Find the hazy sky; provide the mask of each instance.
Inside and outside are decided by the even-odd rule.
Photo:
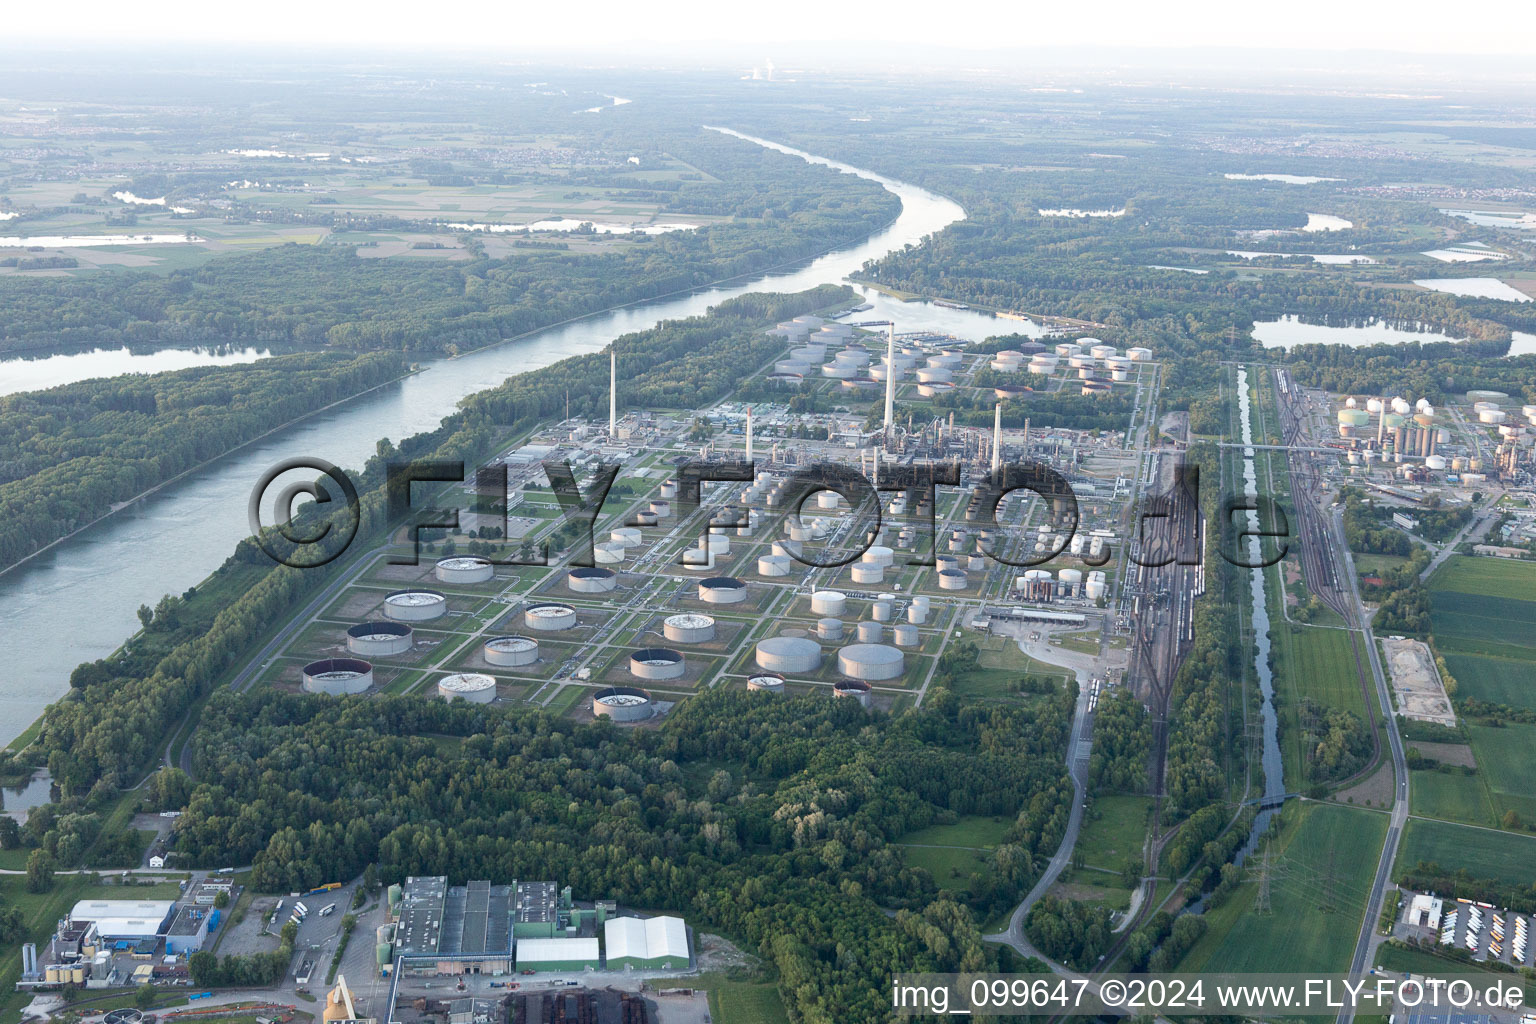
[[[1178,0],[1163,4],[1141,0],[1022,0],[946,2],[818,0],[574,0],[461,0],[457,3],[353,2],[270,0],[241,4],[211,4],[203,0],[78,0],[65,4],[17,3],[8,6],[5,32],[14,41],[29,39],[100,42],[197,41],[351,48],[450,49],[503,52],[510,58],[536,51],[615,52],[646,58],[690,54],[707,61],[713,44],[792,56],[802,44],[820,53],[829,42],[866,57],[882,45],[973,51],[1041,47],[1254,47],[1270,49],[1358,49],[1459,54],[1536,55],[1536,3],[1531,0]]]

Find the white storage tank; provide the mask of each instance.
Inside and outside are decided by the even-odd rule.
[[[800,673],[814,671],[820,667],[822,656],[821,648],[815,641],[805,637],[778,636],[764,639],[755,645],[755,661],[760,668],[779,673]]]
[[[899,678],[904,672],[904,654],[900,649],[883,644],[861,644],[846,645],[838,651],[838,672],[850,679],[867,682],[882,681]]]
[[[302,668],[301,690],[310,693],[337,696],[363,693],[373,685],[373,666],[369,662],[351,658],[332,658],[309,663]]]
[[[663,481],[659,488],[659,498],[669,500],[676,499],[678,486],[675,480],[668,479]]]
[[[1447,461],[1443,456],[1435,455],[1430,455],[1425,458],[1425,465],[1427,469],[1435,471],[1445,470],[1447,467]]]
[[[740,603],[746,600],[748,593],[746,585],[742,580],[732,577],[717,576],[704,579],[699,582],[697,594],[699,599],[706,603],[721,605]]]
[[[811,610],[813,614],[820,616],[840,616],[846,613],[847,597],[842,592],[830,590],[815,591],[811,596]]]
[[[891,567],[894,562],[894,551],[890,546],[875,544],[865,550],[861,557],[861,562],[868,565],[884,568]]]
[[[674,642],[695,644],[707,642],[715,638],[716,632],[716,620],[709,615],[690,613],[671,615],[664,620],[664,634],[667,639]]]
[[[387,595],[384,601],[384,613],[387,618],[397,621],[408,621],[415,622],[433,620],[447,613],[447,601],[445,595],[439,592],[427,590],[400,590]]]
[[[1092,345],[1089,351],[1093,358],[1098,359],[1105,359],[1117,356],[1117,350],[1115,346],[1103,343]]]
[[[890,598],[882,598],[875,601],[872,607],[872,616],[875,622],[889,622],[893,618],[894,604]]]
[[[850,576],[853,582],[859,584],[878,584],[884,581],[884,568],[879,566],[857,563],[850,567]]]
[[[610,533],[610,540],[622,546],[639,546],[642,542],[642,534],[640,529],[633,527],[621,527],[613,529]]]
[[[775,673],[760,673],[749,676],[747,683],[748,691],[764,692],[776,695],[782,695],[785,690],[785,681],[784,677]]]
[[[898,624],[893,627],[893,635],[894,643],[899,647],[917,647],[920,641],[918,627],[914,624]]]
[[[1074,342],[1065,342],[1056,344],[1054,349],[1056,356],[1064,358],[1079,354],[1083,351],[1082,346]]]
[[[862,707],[869,708],[871,701],[871,689],[867,683],[859,680],[845,680],[834,684],[833,693],[835,698],[846,698],[855,700]]]
[[[665,518],[672,516],[672,509],[671,502],[667,500],[654,500],[649,503],[648,508],[651,514],[659,518]]]
[[[856,635],[860,644],[878,644],[884,639],[884,626],[880,621],[866,620],[857,624]]]
[[[915,601],[907,607],[907,619],[909,623],[916,625],[926,624],[928,608],[926,604],[920,605]]]
[[[627,722],[643,720],[650,717],[655,710],[650,693],[637,687],[614,686],[598,690],[593,694],[591,708],[594,717],[606,717],[618,722]]]
[[[965,590],[968,584],[967,574],[964,570],[956,569],[941,570],[938,574],[938,580],[939,588],[943,590]]]
[[[1085,585],[1085,595],[1090,600],[1096,601],[1104,596],[1107,588],[1105,575],[1101,572],[1092,572]]]
[[[531,638],[513,635],[496,637],[486,640],[482,647],[482,656],[487,664],[499,667],[520,667],[533,664],[539,659],[539,649],[537,641]]]
[[[917,369],[915,373],[917,381],[924,384],[941,383],[948,383],[952,381],[952,371],[946,366],[931,366]]]
[[[840,619],[828,617],[817,620],[817,634],[819,639],[827,641],[839,641],[843,638],[844,626]]]
[[[445,676],[437,682],[437,692],[439,696],[449,701],[461,699],[471,703],[490,703],[497,697],[497,682],[492,676],[479,673],[462,673]]]
[[[593,556],[595,564],[610,565],[621,563],[626,556],[626,549],[623,545],[610,541],[596,543],[593,547]]]
[[[1151,349],[1144,347],[1134,347],[1127,349],[1126,355],[1134,361],[1146,361],[1152,359],[1153,353]]]
[[[347,631],[347,650],[364,658],[390,656],[409,652],[413,645],[413,629],[404,623],[386,621],[368,621],[350,627]]]
[[[569,570],[567,577],[567,586],[573,593],[594,594],[611,592],[616,588],[617,574],[611,569],[595,567],[577,567]]]
[[[485,558],[470,556],[454,556],[438,560],[434,568],[434,576],[443,583],[465,584],[484,582],[493,578],[494,568],[491,562]]]
[[[577,625],[577,614],[574,608],[568,605],[557,603],[542,603],[528,606],[524,614],[525,625],[529,628],[540,632],[558,631],[573,628]]]
[[[636,678],[651,681],[669,680],[680,677],[684,674],[686,667],[684,657],[680,652],[664,648],[654,647],[637,650],[631,656],[629,662],[629,672]]]
[[[780,577],[789,575],[791,568],[791,559],[785,555],[765,555],[759,557],[757,563],[757,571],[760,575],[768,577]]]

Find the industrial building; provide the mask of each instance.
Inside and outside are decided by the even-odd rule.
[[[676,917],[665,916],[646,919],[629,917],[608,919],[604,929],[604,942],[606,949],[606,965],[609,970],[630,969],[682,969],[689,965],[687,933],[683,920]]]
[[[519,971],[532,971],[538,973],[595,970],[601,966],[598,938],[531,938],[518,940],[517,965]]]

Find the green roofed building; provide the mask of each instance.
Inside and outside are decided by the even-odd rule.
[[[608,919],[604,926],[607,970],[682,970],[690,966],[686,928],[683,919],[663,916],[645,919],[630,917]]]

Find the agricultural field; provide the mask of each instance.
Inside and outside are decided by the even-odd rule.
[[[1536,602],[1536,564],[1500,559],[1469,556],[1453,556],[1427,581],[1430,591],[1449,591],[1523,601]]]
[[[1277,841],[1271,845],[1271,911],[1265,915],[1253,909],[1257,892],[1256,859],[1248,862],[1247,878],[1222,905],[1206,914],[1210,927],[1180,965],[1180,971],[1247,972],[1271,970],[1279,963],[1296,972],[1345,970],[1355,943],[1388,821],[1384,814],[1332,804],[1290,804],[1285,811],[1286,822]]]
[[[1512,809],[1526,822],[1536,822],[1536,761],[1530,756],[1536,742],[1536,725],[1510,723],[1501,727],[1485,726],[1468,726],[1467,731],[1473,747],[1481,775],[1496,805],[1495,812],[1500,817]]]
[[[1536,837],[1442,822],[1413,819],[1407,823],[1396,863],[1398,878],[1420,862],[1433,862],[1451,870],[1464,869],[1475,878],[1491,879],[1511,885],[1528,886],[1536,883]]]
[[[1411,771],[1410,799],[1412,813],[1423,816],[1480,825],[1494,824],[1494,814],[1483,780],[1475,775],[1466,775],[1428,770]]]
[[[1148,796],[1108,795],[1094,798],[1083,825],[1075,851],[1080,854],[1084,866],[1120,874],[1129,866],[1139,870],[1143,863],[1143,844],[1146,836],[1151,800]]]
[[[1445,653],[1447,667],[1458,684],[1457,696],[1523,708],[1536,709],[1536,656],[1529,660],[1522,660],[1465,653]]]

